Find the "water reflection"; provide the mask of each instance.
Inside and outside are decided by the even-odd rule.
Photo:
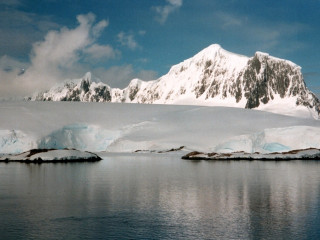
[[[181,160],[175,156],[163,157],[163,155],[140,155],[135,157],[121,156],[106,157],[100,163],[26,165],[22,164],[0,164],[0,239],[19,237],[26,239],[38,238],[55,239],[59,238],[76,239],[144,238],[163,239],[169,238],[180,239],[252,239],[282,239],[315,239],[320,237],[318,226],[320,222],[319,212],[320,166],[317,161],[269,162],[194,162]]]

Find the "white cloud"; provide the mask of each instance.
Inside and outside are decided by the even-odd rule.
[[[164,24],[167,20],[168,16],[178,9],[183,5],[183,0],[165,0],[167,1],[167,5],[163,6],[154,6],[153,9],[157,14],[156,19],[159,23]]]
[[[2,70],[8,72],[12,72],[12,71],[26,68],[28,65],[27,63],[19,61],[9,56],[5,55],[3,55],[0,59],[0,70]]]
[[[14,99],[17,95],[20,95],[24,93],[24,89],[20,86],[20,81],[16,81],[19,77],[19,75],[23,73],[24,69],[28,66],[28,64],[23,62],[18,61],[8,56],[5,55],[0,58],[0,82],[1,86],[0,91],[0,98],[10,98]]]
[[[103,29],[105,28],[109,25],[109,21],[103,20],[101,21],[94,26],[92,30],[94,36],[96,37],[100,36],[101,31],[105,30]]]
[[[24,74],[20,75],[22,65],[17,61],[11,60],[10,68],[2,66],[3,62],[7,61],[4,56],[1,58],[0,81],[1,86],[0,93],[1,98],[16,96],[23,96],[32,94],[35,90],[39,90],[49,88],[54,84],[71,76],[81,68],[81,64],[79,61],[84,53],[87,57],[96,58],[105,58],[107,59],[115,57],[116,53],[110,45],[100,45],[96,43],[97,37],[107,25],[107,21],[103,20],[95,24],[95,15],[90,13],[86,15],[78,15],[77,18],[79,25],[73,29],[64,27],[57,31],[49,31],[42,42],[34,43],[30,57],[30,65],[26,70]]]
[[[141,70],[137,73],[137,77],[135,78],[138,78],[142,80],[148,81],[157,79],[158,77],[158,73],[152,70]]]
[[[31,66],[24,75],[24,81],[28,81],[31,86],[36,83],[42,88],[48,87],[62,78],[66,72],[70,70],[75,63],[79,60],[79,52],[87,47],[93,40],[90,35],[90,31],[94,20],[94,15],[90,13],[86,15],[78,15],[77,19],[80,25],[74,29],[63,28],[58,31],[49,31],[43,42],[38,42],[34,44],[31,56]]]
[[[147,33],[146,32],[145,30],[141,30],[137,33],[141,36],[143,36]]]
[[[148,81],[149,80],[153,80],[157,78],[158,77],[158,73],[154,71],[150,70],[140,70],[136,71],[134,70],[132,65],[130,64],[128,65],[118,66],[114,66],[108,69],[107,70],[103,68],[95,69],[93,72],[93,74],[112,87],[123,88],[127,86],[132,79],[137,78]]]
[[[113,59],[120,55],[120,52],[116,50],[115,50],[109,45],[104,45],[94,44],[84,50],[84,53],[88,55],[89,60],[109,59]]]
[[[222,25],[220,25],[224,28],[231,27],[238,27],[243,25],[243,20],[240,18],[227,13],[222,12],[218,12],[217,11],[216,16],[222,23]]]
[[[134,50],[140,47],[136,40],[135,41],[134,34],[132,33],[126,33],[122,31],[117,35],[118,41],[122,44],[120,45],[125,46],[132,50]]]

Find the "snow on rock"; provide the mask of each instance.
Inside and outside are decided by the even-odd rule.
[[[64,162],[93,161],[98,161],[102,159],[97,155],[93,153],[70,149],[57,150],[53,149],[33,149],[19,154],[11,155],[5,155],[1,157],[0,156],[0,161],[8,161],[29,162]]]
[[[172,67],[168,73],[156,80],[150,81],[144,81],[134,78],[125,89],[112,89],[108,85],[91,81],[91,74],[87,73],[82,79],[70,80],[47,91],[35,94],[30,100],[51,101],[74,101],[97,102],[114,102],[170,104],[216,106],[224,106],[263,110],[287,115],[319,118],[320,108],[320,103],[316,96],[306,87],[301,71],[301,67],[290,61],[273,57],[266,53],[258,52],[252,57],[248,57],[232,53],[225,50],[218,44],[213,44],[192,57]]]

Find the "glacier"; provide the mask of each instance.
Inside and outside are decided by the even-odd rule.
[[[184,146],[183,151],[222,152],[243,151],[251,153],[259,151],[264,153],[285,151],[297,149],[314,148],[320,148],[320,121],[312,118],[302,118],[276,114],[264,111],[229,107],[215,107],[197,106],[134,104],[130,103],[60,102],[0,102],[0,154],[19,153],[35,148],[58,149],[68,148],[94,152],[133,152],[138,150],[157,151],[163,151]]]

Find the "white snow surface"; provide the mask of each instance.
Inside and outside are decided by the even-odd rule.
[[[168,105],[101,103],[67,102],[0,102],[0,153],[3,154],[24,152],[33,148],[61,149],[66,148],[75,148],[83,151],[98,152],[104,151],[113,152],[132,152],[138,150],[156,150],[160,151],[185,146],[184,151],[221,152],[232,152],[236,151],[255,152],[278,152],[296,149],[315,148],[320,148],[320,121],[314,119],[293,117],[255,110],[226,107],[215,107]]]

